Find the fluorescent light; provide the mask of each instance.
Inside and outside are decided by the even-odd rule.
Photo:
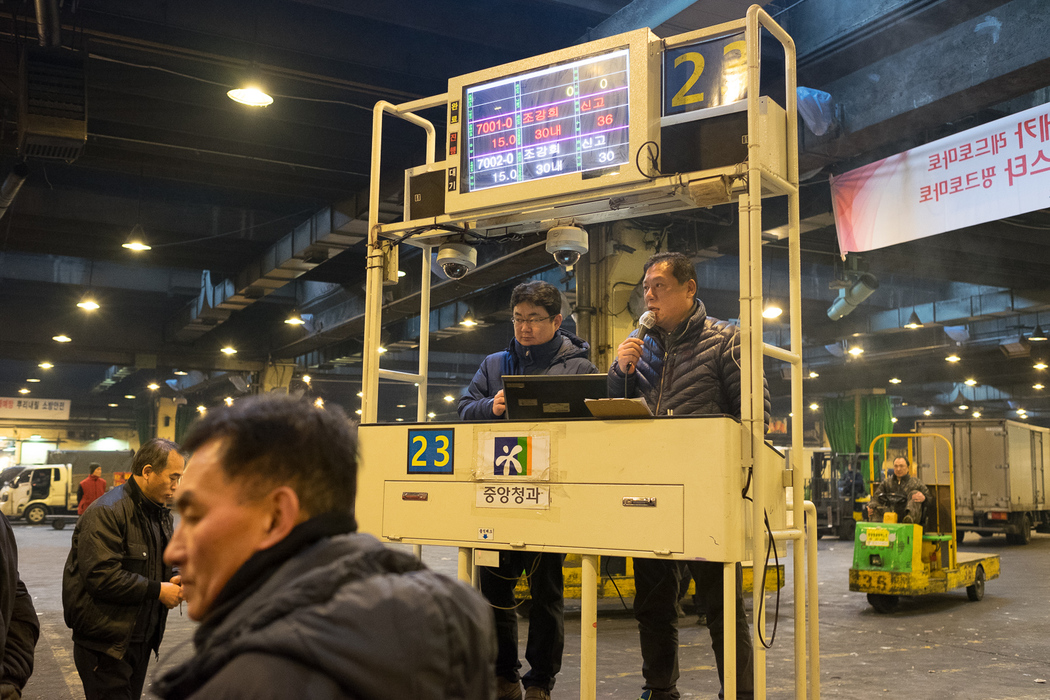
[[[855,357],[859,357],[865,350],[859,346],[854,346],[849,348],[848,353]]]
[[[56,342],[62,343],[66,343],[71,342],[72,339],[68,336],[64,334],[60,334],[52,337],[52,339]]]
[[[23,387],[18,390],[18,394],[19,393],[23,395],[29,394],[31,390],[27,388]]]
[[[978,383],[975,379],[969,378],[964,381],[965,386],[974,386]]]
[[[28,383],[39,383],[41,380],[38,378],[27,378],[26,381]]]
[[[960,361],[962,359],[957,355],[953,354],[946,357],[945,360],[948,362],[955,363]]]
[[[1044,362],[1040,361],[1033,365],[1033,368],[1039,370],[1043,370],[1047,369],[1048,365]]]
[[[124,398],[129,400],[133,400],[136,399],[136,396],[132,394],[126,394],[128,395],[124,395]]]
[[[221,348],[220,352],[227,355],[233,355],[237,353],[237,350],[231,346],[226,346]]]
[[[903,381],[902,380],[896,377],[892,377],[894,378],[888,379],[889,383],[894,384],[899,384]]]
[[[100,307],[98,303],[91,299],[85,299],[77,303],[77,307],[85,310],[90,312],[99,309]]]
[[[115,403],[110,403],[109,402],[108,407],[114,408],[119,406],[119,404]]]
[[[273,98],[262,90],[255,86],[249,86],[244,88],[237,88],[229,90],[227,94],[230,99],[241,104],[254,107],[263,107],[268,106],[273,103]]]
[[[180,370],[174,370],[173,373],[176,376],[187,376],[188,372]]]
[[[38,364],[39,368],[47,370],[53,368],[53,364],[47,361],[44,361]]]
[[[969,409],[969,406],[964,404],[962,405],[960,405],[959,408],[960,410],[965,411]]]
[[[1045,388],[1043,384],[1037,383],[1032,386],[1033,389],[1037,390],[1041,390]]]

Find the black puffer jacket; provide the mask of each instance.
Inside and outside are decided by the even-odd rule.
[[[298,526],[284,541],[251,557],[226,585],[195,635],[196,656],[154,682],[153,691],[166,700],[244,699],[259,700],[305,698],[312,700],[488,700],[495,695],[495,654],[494,623],[487,602],[470,587],[430,571],[414,556],[386,548],[370,535],[354,533],[329,536],[331,515],[317,517]]]
[[[159,603],[160,584],[173,576],[172,568],[162,562],[164,542],[170,541],[173,531],[173,520],[170,511],[150,501],[142,492],[133,477],[96,500],[79,519],[73,534],[71,550],[64,569],[62,594],[65,622],[73,631],[73,641],[118,659],[122,657],[141,614],[157,614],[159,628],[153,648],[157,649],[163,634],[168,611]],[[146,518],[156,518],[163,532],[163,542],[157,540]]]
[[[35,646],[39,636],[39,622],[31,598],[18,574],[17,548],[13,532],[5,516],[0,513],[0,695],[7,696],[12,687],[20,691],[25,685],[33,670]]]
[[[723,414],[739,418],[741,414],[741,394],[739,329],[734,325],[707,316],[705,306],[697,299],[693,314],[670,334],[657,327],[647,333],[643,354],[635,372],[625,377],[614,362],[609,372],[609,397],[640,396],[644,398],[655,415],[706,415]],[[763,382],[765,423],[769,422],[770,402],[767,384]]]

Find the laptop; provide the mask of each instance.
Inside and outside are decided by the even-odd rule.
[[[592,414],[585,404],[585,399],[606,398],[608,376],[604,374],[545,375],[502,375],[508,420],[553,420],[569,418],[591,418]]]

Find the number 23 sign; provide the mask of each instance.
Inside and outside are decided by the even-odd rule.
[[[454,430],[408,430],[408,474],[452,474],[454,465]]]
[[[663,115],[668,116],[728,104],[746,98],[747,83],[746,44],[741,33],[670,49],[664,52],[663,71]]]

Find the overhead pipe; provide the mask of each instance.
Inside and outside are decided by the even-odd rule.
[[[54,48],[61,46],[61,27],[58,0],[34,0],[39,46],[46,48]]]
[[[10,206],[13,202],[29,174],[29,168],[25,163],[19,162],[13,168],[11,172],[0,186],[0,218],[2,218]]]

